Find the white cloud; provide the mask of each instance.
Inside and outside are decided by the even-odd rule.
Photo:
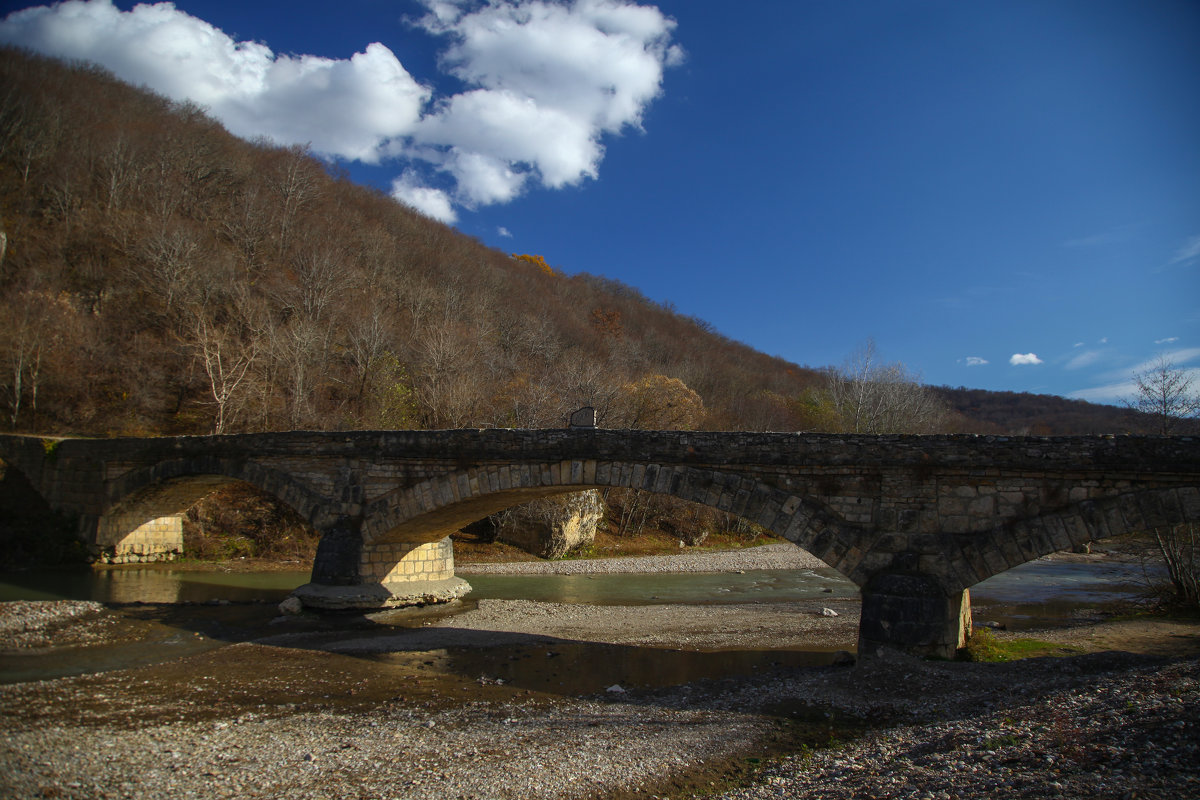
[[[1090,402],[1116,404],[1133,397],[1136,392],[1136,385],[1132,379],[1102,385],[1069,393],[1068,398],[1083,400]]]
[[[577,0],[569,5],[538,0],[489,4],[468,13],[459,3],[424,0],[430,11],[419,23],[428,31],[451,41],[441,60],[442,67],[466,83],[469,89],[442,102],[420,125],[413,138],[422,145],[431,146],[443,153],[442,169],[456,177],[459,201],[469,205],[508,201],[521,192],[528,180],[557,189],[596,177],[604,152],[600,139],[603,133],[618,133],[627,127],[640,128],[643,111],[660,92],[664,69],[679,60],[682,52],[668,42],[675,24],[656,8],[634,5],[624,0]]]
[[[513,234],[504,226],[498,226],[497,231],[498,235],[504,238],[513,238]]]
[[[123,13],[108,0],[71,1],[48,7],[36,7],[11,14],[0,23],[0,40],[58,57],[98,62],[126,81],[144,85],[174,100],[190,100],[204,106],[235,135],[249,137],[266,136],[281,144],[309,144],[320,153],[372,163],[378,161],[388,141],[411,134],[431,93],[410,76],[390,49],[376,42],[345,60],[274,54],[264,43],[237,42],[212,25],[176,9],[172,3],[143,4]]]
[[[988,360],[981,357],[974,356],[970,356],[965,359],[966,366],[979,366],[989,364]]]
[[[1170,261],[1172,265],[1188,262],[1200,256],[1200,235],[1192,237],[1186,241],[1174,255]]]
[[[458,220],[451,198],[448,193],[442,190],[428,187],[412,182],[407,175],[393,181],[392,190],[392,197],[429,217],[447,224],[452,224]]]
[[[1036,365],[1044,363],[1035,353],[1028,353],[1026,354],[1013,354],[1008,361],[1012,365]]]
[[[1101,351],[1089,350],[1076,355],[1067,362],[1066,368],[1071,370],[1078,369],[1089,366],[1095,363],[1102,355]]]
[[[1169,337],[1157,340],[1154,340],[1154,344],[1159,345],[1166,344],[1170,344],[1178,341],[1178,337]]]
[[[1185,348],[1171,351],[1167,351],[1146,360],[1131,369],[1132,373],[1140,373],[1158,367],[1161,359],[1173,365],[1177,368],[1181,368],[1193,360],[1200,360],[1200,348]]]
[[[0,40],[58,57],[98,62],[126,81],[145,85],[175,100],[190,100],[204,106],[232,132],[248,138],[265,136],[281,144],[309,144],[321,154],[372,163],[393,159],[418,168],[405,170],[392,189],[397,197],[439,220],[454,221],[456,207],[508,202],[534,184],[556,189],[596,177],[605,152],[601,137],[640,127],[646,107],[661,93],[664,71],[684,58],[681,50],[670,41],[676,23],[654,7],[637,5],[631,0],[501,0],[486,4],[453,0],[421,0],[428,11],[415,26],[446,41],[439,66],[466,84],[462,93],[438,98],[409,74],[389,47],[375,41],[348,59],[277,55],[264,43],[236,41],[219,29],[164,2],[121,11],[108,0],[73,0],[14,13],[0,22]],[[417,177],[430,165],[454,181],[448,188],[430,188]]]
[[[1120,403],[1130,399],[1138,392],[1134,376],[1157,368],[1160,363],[1160,356],[1155,356],[1135,365],[1116,370],[1104,372],[1097,376],[1098,380],[1105,381],[1101,385],[1072,392],[1068,397],[1103,403]],[[1200,384],[1200,367],[1186,366],[1191,362],[1200,360],[1200,348],[1184,348],[1162,353],[1161,357],[1192,379],[1196,384]]]

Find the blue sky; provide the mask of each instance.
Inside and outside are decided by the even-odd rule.
[[[590,272],[618,279],[757,348],[812,367],[839,363],[870,337],[885,360],[902,362],[929,383],[1058,394],[1109,403],[1129,394],[1129,375],[1160,355],[1200,372],[1200,2],[1086,0],[979,2],[749,2],[592,0],[486,3],[469,0],[344,0],[340,3],[190,0],[150,7],[93,0],[20,10],[0,22],[0,39],[61,56],[97,60],[124,78],[203,105],[236,134],[310,144],[350,172],[505,252],[538,253],[566,272]]]

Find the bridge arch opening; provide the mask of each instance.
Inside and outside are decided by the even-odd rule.
[[[185,551],[184,518],[186,513],[207,498],[219,493],[232,495],[234,504],[251,496],[276,509],[289,526],[306,525],[319,509],[294,483],[281,476],[240,469],[235,465],[177,461],[162,463],[121,476],[110,493],[113,501],[95,524],[94,545],[96,558],[105,563],[130,563],[173,559]]]
[[[962,558],[953,560],[957,565],[956,574],[946,576],[948,584],[961,588],[967,588],[1012,568],[1052,554],[1082,549],[1092,543],[1132,534],[1149,533],[1156,529],[1200,522],[1200,487],[1181,486],[1170,488],[1143,489],[1089,499],[1078,500],[1036,515],[1010,520],[985,532],[953,535],[954,549]]]
[[[751,479],[723,471],[614,462],[573,461],[560,463],[489,466],[459,471],[397,491],[376,500],[368,508],[362,528],[365,549],[412,542],[427,543],[438,542],[479,519],[531,500],[593,489],[631,489],[675,498],[747,520],[804,549],[842,574],[853,579],[849,563],[859,556],[861,533],[811,498],[801,497]]]

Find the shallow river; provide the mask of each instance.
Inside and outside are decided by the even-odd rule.
[[[308,571],[257,573],[125,567],[104,570],[76,569],[0,574],[0,600],[85,599],[121,605],[134,640],[96,646],[55,648],[50,651],[0,654],[0,683],[131,667],[202,652],[246,637],[235,632],[269,619],[261,604],[278,602],[309,578]],[[824,598],[849,599],[858,596],[857,588],[833,569],[709,573],[556,575],[465,575],[474,588],[465,607],[482,598],[517,599],[602,605],[779,603]],[[1100,607],[1145,593],[1146,579],[1140,565],[1100,561],[1043,560],[1020,566],[971,589],[977,621],[997,622],[1015,629],[1061,624],[1083,609]],[[833,652],[765,651],[696,652],[623,647],[591,643],[561,643],[556,649],[555,669],[532,669],[518,658],[522,678],[558,688],[592,692],[613,682],[615,664],[625,685],[657,686],[704,677],[721,677],[779,665],[800,666],[829,663]],[[379,657],[431,669],[474,675],[487,671],[511,681],[508,662],[482,650],[467,648],[430,654],[402,653]],[[405,627],[421,625],[419,615],[402,623]],[[430,609],[423,613],[443,616],[448,609]]]
[[[808,600],[824,596],[846,598],[857,596],[858,588],[831,569],[752,570],[741,573],[680,573],[564,575],[471,575],[466,567],[462,573],[472,586],[471,599],[516,599],[601,605],[774,603]],[[99,569],[47,570],[0,574],[0,600],[82,599],[113,603],[277,602],[310,578],[307,570],[259,573],[181,570],[159,567]],[[1021,607],[1031,614],[1044,607],[1047,619],[1062,614],[1062,608],[1109,603],[1144,592],[1148,581],[1141,564],[1099,560],[1080,562],[1043,558],[988,579],[971,589],[974,605]]]

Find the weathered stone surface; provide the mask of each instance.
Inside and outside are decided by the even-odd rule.
[[[359,521],[347,518],[343,518],[323,531],[319,541],[311,579],[316,583],[332,586],[352,586],[362,581],[361,559],[363,544]]]
[[[882,573],[874,576],[862,590],[863,603],[858,651],[860,658],[876,657],[884,649],[898,649],[921,655],[952,659],[956,652],[965,646],[971,623],[969,594],[967,590],[949,591],[924,575],[916,574]]]
[[[303,609],[303,604],[299,597],[292,595],[281,602],[278,607],[279,611],[283,614],[290,615],[297,615],[301,613]]]
[[[568,553],[590,545],[594,541],[597,527],[603,516],[603,505],[598,490],[589,490],[582,492],[539,500],[510,509],[496,516],[497,538],[542,558],[560,558]]]
[[[308,583],[296,589],[291,596],[298,599],[304,607],[323,610],[362,610],[445,603],[459,598],[470,592],[470,585],[462,578],[452,577],[447,579],[428,581],[410,581],[386,584],[378,583],[368,583],[349,586],[333,586],[316,583]]]

